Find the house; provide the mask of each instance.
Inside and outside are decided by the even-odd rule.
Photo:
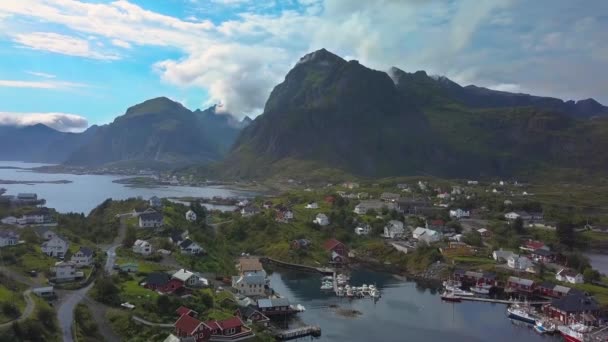
[[[395,220],[390,220],[384,228],[384,232],[383,237],[393,239],[402,237],[405,235],[405,231],[403,222]]]
[[[396,249],[396,250],[405,254],[407,254],[411,252],[416,250],[416,246],[403,241],[391,241],[390,243],[392,247]]]
[[[36,234],[42,238],[44,240],[50,240],[58,236],[57,234],[48,228],[46,227],[37,227],[36,229],[35,227]]]
[[[452,218],[460,219],[463,218],[469,218],[470,216],[470,211],[465,210],[461,209],[457,209],[453,210],[450,210],[449,212],[449,216]]]
[[[555,261],[555,254],[547,249],[544,249],[540,248],[542,249],[537,249],[531,252],[530,255],[535,262],[540,263],[551,263]]]
[[[188,237],[188,231],[181,232],[177,231],[175,231],[170,234],[169,241],[176,245],[178,245]]]
[[[561,285],[557,285],[553,283],[545,281],[540,284],[536,286],[536,290],[539,294],[543,296],[554,297],[559,298],[568,295],[570,292],[575,293],[570,288]]]
[[[258,214],[261,212],[259,208],[255,206],[250,206],[252,205],[244,207],[243,207],[240,212],[242,217],[250,217],[254,215]]]
[[[275,315],[285,314],[288,313],[292,313],[293,309],[291,308],[290,303],[288,298],[270,298],[266,299],[258,299],[257,304],[258,310],[265,315],[269,317]]]
[[[506,288],[512,292],[532,293],[534,289],[534,281],[529,279],[522,278],[510,276],[507,281]]]
[[[344,256],[334,251],[332,251],[330,257],[330,263],[335,264],[339,264],[337,265],[343,264],[347,262],[347,256]]]
[[[506,263],[510,257],[515,256],[513,255],[517,256],[517,255],[510,251],[505,251],[501,249],[499,250],[493,251],[493,253],[492,255],[494,260],[500,263]]]
[[[323,246],[326,251],[331,252],[335,252],[340,255],[343,256],[347,256],[348,254],[348,248],[341,242],[333,238],[326,241],[325,242]]]
[[[383,202],[379,200],[364,200],[357,204],[354,209],[353,212],[359,215],[365,215],[370,209],[377,212],[381,211],[385,208],[389,210],[396,209],[397,207],[395,203],[389,202]]]
[[[265,278],[266,274],[263,267],[258,258],[250,257],[241,257],[237,265],[237,269],[241,275],[252,274],[262,274]]]
[[[239,276],[232,276],[232,286],[237,292],[239,294],[246,296],[264,296],[267,288],[269,284],[265,273],[246,273]]]
[[[504,216],[508,221],[512,221],[516,220],[516,219],[521,217],[519,213],[517,212],[509,212],[504,215]]]
[[[93,259],[94,253],[92,249],[88,247],[80,247],[78,251],[73,254],[71,258],[71,262],[72,262],[78,267],[86,266],[90,266],[93,261]]]
[[[17,223],[21,225],[38,225],[51,222],[50,212],[48,208],[41,208],[36,210],[26,213],[19,219]]]
[[[256,308],[252,306],[247,306],[243,308],[238,308],[235,313],[235,315],[250,324],[260,324],[266,327],[270,321],[270,319]]]
[[[313,221],[313,223],[317,224],[321,226],[326,226],[330,224],[329,219],[325,214],[321,213],[318,213]]]
[[[275,220],[278,222],[283,223],[287,223],[294,219],[294,212],[288,209],[282,209],[284,210],[279,210],[276,212],[276,216]]]
[[[574,284],[580,284],[584,283],[584,279],[583,275],[579,273],[572,270],[566,269],[562,269],[556,274],[555,278],[559,281],[566,282]]]
[[[514,254],[507,259],[507,264],[509,268],[516,270],[520,270],[524,271],[528,268],[532,266],[533,264],[531,260],[524,256],[519,256],[515,254]]]
[[[55,235],[54,237],[49,240],[42,243],[41,247],[41,251],[45,254],[49,256],[59,258],[63,258],[68,250],[69,244],[66,239],[64,239],[59,236]]]
[[[388,202],[395,202],[399,200],[400,196],[400,194],[392,193],[388,192],[384,192],[380,195],[380,199],[383,201]]]
[[[368,236],[371,231],[371,227],[367,224],[359,224],[354,230],[355,234],[360,236],[364,235],[366,236],[367,234]]]
[[[351,182],[346,182],[341,185],[345,188],[352,189],[359,188],[359,183]]]
[[[180,250],[182,254],[195,255],[201,254],[205,252],[204,248],[200,246],[200,245],[188,238],[184,240],[179,244]]]
[[[76,272],[76,266],[73,262],[67,261],[60,261],[55,263],[54,267],[51,268],[51,270],[55,275],[54,280],[58,282],[67,281],[73,281],[78,278],[83,278],[83,272]]]
[[[18,222],[17,218],[13,216],[7,216],[9,217],[2,218],[0,221],[1,224],[8,225],[16,225]]]
[[[188,210],[185,215],[186,220],[190,222],[195,222],[197,220],[197,216],[195,212],[191,210]]]
[[[601,314],[601,309],[599,304],[594,298],[582,293],[573,293],[559,298],[553,299],[550,304],[543,306],[543,312],[550,317],[563,323],[563,324],[582,323],[588,325],[593,325],[597,324],[597,319]]]
[[[317,203],[315,202],[311,202],[309,203],[304,207],[307,209],[317,209],[319,208]]]
[[[480,228],[482,229],[478,229],[477,231],[483,239],[484,238],[488,238],[492,236],[491,231],[485,228]]]
[[[184,269],[180,269],[172,275],[172,279],[176,279],[180,281],[187,287],[199,287],[208,286],[208,280],[193,272]]]
[[[496,286],[496,274],[491,272],[484,272],[466,271],[462,269],[458,269],[454,271],[454,279],[460,281],[465,284],[474,285],[485,285]]]
[[[138,264],[136,263],[126,263],[118,265],[118,269],[122,272],[127,273],[137,273],[138,271]]]
[[[148,289],[164,294],[181,293],[185,291],[184,285],[183,281],[177,278],[171,277],[169,274],[161,272],[154,272],[147,275],[145,279],[139,284]]]
[[[32,289],[32,293],[33,293],[39,297],[46,299],[51,299],[56,298],[56,295],[54,291],[54,287],[52,286],[48,286],[44,287],[40,287],[34,288]]]
[[[151,255],[153,251],[152,245],[147,241],[138,239],[139,240],[136,240],[132,247],[132,251],[135,253],[140,254],[146,256]]]
[[[13,231],[0,231],[0,247],[11,246],[16,245],[19,241],[19,234]]]
[[[154,196],[149,199],[149,203],[150,207],[157,208],[163,207],[162,206],[162,202],[160,198],[156,196]]]
[[[163,224],[163,214],[156,212],[152,212],[148,213],[143,213],[139,215],[139,227],[142,228],[157,228],[162,226]]]
[[[539,249],[541,249],[550,250],[548,246],[546,246],[542,241],[530,240],[526,240],[520,247],[521,251],[533,252]]]
[[[233,317],[225,320],[217,321],[211,321],[203,322],[194,317],[189,314],[183,314],[175,323],[175,335],[180,338],[189,338],[189,341],[197,342],[206,341],[239,341],[254,336],[252,330],[245,326],[240,317]]]
[[[425,242],[428,244],[436,242],[440,240],[442,235],[438,232],[434,230],[429,229],[420,227],[417,227],[413,232],[413,238],[416,239],[421,242]]]
[[[296,250],[299,249],[308,249],[311,245],[311,241],[307,239],[296,239],[291,242],[291,248]]]
[[[328,196],[324,197],[324,202],[328,204],[333,205],[335,202],[336,198],[333,196]]]

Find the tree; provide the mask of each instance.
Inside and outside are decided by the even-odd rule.
[[[117,305],[120,301],[119,296],[120,289],[116,285],[113,278],[101,277],[95,282],[95,299],[103,303],[114,305]]]
[[[518,217],[513,221],[512,226],[513,230],[519,234],[520,234],[524,233],[525,229],[524,228],[524,223],[522,218],[520,217]]]
[[[164,313],[168,313],[171,309],[171,300],[168,296],[164,296],[162,295],[157,298],[156,303],[158,310]]]
[[[559,243],[571,249],[573,248],[576,242],[574,230],[572,223],[563,221],[558,223],[555,232]]]
[[[463,241],[468,244],[472,246],[483,246],[483,242],[480,234],[475,231],[470,231],[466,233],[465,233],[463,237]]]
[[[18,307],[12,302],[3,302],[2,305],[2,311],[4,315],[11,318],[15,318],[19,316],[20,313]]]
[[[47,331],[51,331],[52,332],[56,330],[55,319],[55,314],[53,310],[47,307],[44,307],[44,306],[39,308],[36,316],[38,321],[42,323],[46,329]]]
[[[599,281],[601,278],[601,277],[600,273],[596,270],[595,270],[590,267],[586,267],[583,273],[583,274],[585,282],[591,283],[595,281]]]
[[[128,226],[126,232],[125,237],[123,241],[123,246],[126,248],[131,248],[136,240],[137,240],[137,235],[136,229],[132,226]]]

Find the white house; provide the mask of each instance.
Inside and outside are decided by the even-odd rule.
[[[197,220],[197,216],[195,212],[191,210],[188,210],[185,215],[186,220],[190,222],[195,222]]]
[[[402,237],[405,233],[405,231],[403,222],[395,220],[390,220],[384,228],[384,232],[383,236],[386,238],[395,239],[393,238]]]
[[[319,208],[317,203],[315,202],[310,202],[312,203],[308,203],[305,207],[307,209],[317,209]]]
[[[162,202],[160,198],[156,196],[154,196],[149,199],[149,204],[151,207],[158,208],[162,207]]]
[[[143,213],[139,215],[139,227],[142,228],[154,228],[161,227],[163,224],[163,216],[161,213],[155,212],[149,212],[147,213]]]
[[[0,220],[0,224],[1,223],[5,225],[16,225],[18,220],[16,217],[12,216],[8,216],[8,217],[3,218]]]
[[[52,238],[57,237],[57,234],[53,231],[47,228],[43,227],[41,229],[37,231],[39,236],[43,239],[48,241],[49,240],[54,239]]]
[[[83,272],[76,271],[76,266],[73,262],[69,261],[60,261],[55,264],[50,270],[55,274],[54,280],[58,282],[67,281],[72,281],[78,278],[83,277]]]
[[[153,250],[152,245],[147,241],[137,239],[133,245],[132,250],[135,253],[147,256],[151,254],[152,254]]]
[[[200,245],[188,238],[187,238],[179,244],[180,248],[182,254],[195,255],[197,255],[204,252],[204,250]]]
[[[438,232],[434,230],[426,228],[421,227],[417,227],[413,232],[413,238],[427,243],[428,244],[436,242],[440,240],[442,235]]]
[[[69,243],[64,239],[56,235],[49,240],[42,243],[41,247],[41,251],[45,254],[49,256],[59,258],[63,258],[69,247]]]
[[[195,287],[208,286],[208,280],[193,272],[184,269],[180,269],[172,275],[172,278],[177,279],[183,282],[186,286],[191,287]]]
[[[275,220],[278,222],[285,223],[287,223],[294,219],[294,212],[288,209],[283,209],[285,210],[279,210],[276,212],[276,216]]]
[[[574,284],[579,284],[584,283],[584,278],[582,274],[575,272],[571,270],[563,269],[561,269],[555,276],[556,280],[564,282],[566,282]]]
[[[257,214],[260,213],[260,209],[255,206],[246,206],[241,209],[241,216],[245,217],[249,217]]]
[[[353,212],[359,215],[364,215],[370,210],[380,211],[385,208],[391,210],[396,208],[396,204],[392,202],[385,202],[378,200],[364,200],[357,204],[354,209]]]
[[[469,218],[470,216],[470,211],[465,210],[461,209],[454,209],[456,210],[451,210],[449,211],[449,215],[451,218],[455,218],[459,219],[464,218]]]
[[[369,235],[369,234],[371,231],[371,227],[367,224],[359,224],[354,230],[356,235]]]
[[[499,250],[495,250],[492,255],[494,260],[498,262],[507,262],[509,258],[515,255],[516,257],[517,255],[510,251],[505,251],[501,249]]]
[[[267,283],[265,274],[246,274],[239,276],[232,276],[232,287],[240,294],[246,296],[264,296]]]
[[[509,220],[510,221],[516,220],[517,218],[521,217],[520,213],[514,212],[509,212],[504,215],[505,219]]]
[[[325,214],[321,213],[318,213],[313,221],[313,223],[315,223],[321,226],[326,226],[330,224],[329,219]]]
[[[80,247],[80,248],[77,252],[73,254],[70,261],[76,265],[76,267],[88,266],[92,264],[94,254],[92,249],[87,247]]]
[[[520,256],[516,254],[514,254],[509,257],[508,256],[507,263],[508,267],[512,269],[524,271],[533,265],[532,261],[528,258],[524,256]]]
[[[19,239],[19,234],[13,231],[0,231],[0,247],[11,246],[15,245],[18,243]]]

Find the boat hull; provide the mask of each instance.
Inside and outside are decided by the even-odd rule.
[[[446,296],[442,296],[441,298],[443,301],[450,302],[461,302],[461,299],[459,298],[450,297]]]
[[[564,338],[564,341],[571,342],[583,342],[582,340],[575,337],[569,335],[562,332],[561,334]]]
[[[508,317],[511,319],[516,320],[530,324],[534,324],[536,323],[535,319],[521,316],[516,314],[510,313],[509,313]]]

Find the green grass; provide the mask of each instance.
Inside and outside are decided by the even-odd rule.
[[[4,314],[1,309],[4,303],[11,303],[15,304],[19,311],[19,313],[23,312],[25,305],[25,301],[22,293],[20,289],[13,291],[9,289],[3,285],[0,285],[0,323],[4,323],[10,321],[14,319],[14,317],[9,317]]]

